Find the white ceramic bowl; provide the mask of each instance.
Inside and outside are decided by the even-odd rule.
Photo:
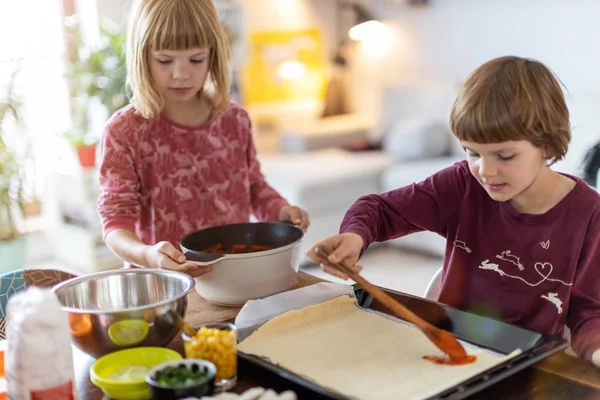
[[[195,279],[195,288],[202,297],[211,302],[228,306],[242,306],[246,301],[265,297],[291,289],[295,285],[303,248],[303,232],[293,225],[278,223],[248,223],[227,225],[210,228],[190,235],[182,240],[182,248],[190,261],[212,265],[212,271]],[[219,255],[204,253],[195,250],[209,247],[215,243],[236,244],[250,244],[271,245],[272,249],[252,253]],[[190,252],[191,247],[195,251]]]
[[[302,252],[302,240],[291,247],[286,249],[277,249],[266,252],[257,253],[250,257],[240,257],[236,255],[229,256],[225,259],[214,265],[212,271],[195,279],[195,288],[202,297],[211,302],[228,306],[242,306],[247,300],[259,299],[291,289],[295,285]]]

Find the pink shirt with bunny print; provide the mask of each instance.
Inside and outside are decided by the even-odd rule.
[[[252,214],[260,221],[275,220],[281,207],[288,202],[267,184],[261,172],[253,141],[249,116],[240,106],[232,104],[223,110],[215,111],[210,121],[200,126],[191,127],[178,124],[163,116],[150,120],[135,115],[133,106],[129,105],[115,113],[106,124],[102,140],[100,176],[101,192],[98,205],[103,227],[103,236],[116,229],[125,229],[136,233],[142,242],[151,245],[167,240],[177,247],[186,234],[208,227],[232,223],[248,222]]]

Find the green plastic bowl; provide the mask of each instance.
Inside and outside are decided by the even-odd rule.
[[[140,347],[115,352],[102,357],[93,364],[90,369],[90,380],[97,386],[109,397],[123,400],[150,399],[151,395],[149,387],[146,382],[146,376],[148,371],[154,367],[165,362],[179,360],[183,357],[176,351],[164,348],[156,347]],[[115,375],[123,376],[131,373],[137,370],[131,377],[120,379],[115,377]]]

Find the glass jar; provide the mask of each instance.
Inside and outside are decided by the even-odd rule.
[[[213,323],[203,325],[199,328],[197,334],[193,337],[182,334],[186,358],[199,359],[208,361],[214,364],[216,368],[215,390],[218,392],[229,390],[234,387],[237,381],[237,331],[234,325],[230,323]]]

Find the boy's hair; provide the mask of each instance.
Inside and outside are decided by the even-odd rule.
[[[140,0],[136,10],[132,11],[132,18],[129,25],[127,41],[127,81],[137,113],[148,119],[158,116],[163,108],[164,100],[161,94],[154,89],[149,67],[149,58],[151,50],[184,50],[208,47],[210,51],[210,62],[207,82],[214,87],[213,102],[219,107],[228,105],[230,84],[228,64],[229,58],[229,44],[225,33],[221,25],[213,0]]]
[[[571,137],[569,114],[559,80],[551,70],[538,61],[514,56],[504,56],[487,62],[479,67],[468,77],[452,107],[450,117],[450,127],[454,135],[460,140],[478,143],[498,143],[508,141],[528,140],[535,146],[543,150],[550,165],[565,157]]]

